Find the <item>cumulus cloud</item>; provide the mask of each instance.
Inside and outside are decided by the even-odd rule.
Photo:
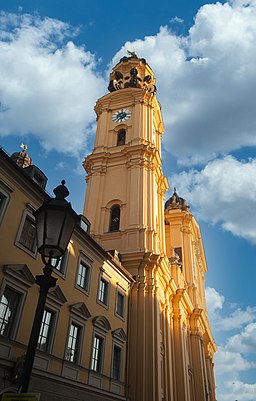
[[[256,214],[249,211],[256,209],[256,159],[252,159],[245,161],[240,161],[231,156],[227,156],[222,159],[217,159],[209,163],[201,170],[192,169],[187,172],[183,172],[172,177],[171,182],[178,187],[178,191],[180,195],[186,198],[188,202],[192,204],[197,216],[208,222],[215,223],[220,223],[225,230],[229,231],[233,234],[244,238],[256,244]]]
[[[244,383],[241,379],[241,373],[254,377],[253,373],[256,366],[256,361],[252,359],[252,355],[255,351],[256,347],[256,323],[251,322],[256,318],[256,307],[252,307],[248,306],[244,309],[238,308],[232,312],[227,312],[224,297],[213,288],[208,287],[206,290],[207,305],[209,313],[209,317],[213,327],[214,331],[224,331],[235,330],[236,334],[231,336],[226,337],[225,343],[218,345],[218,349],[215,358],[215,372],[217,376],[217,384],[218,399],[222,401],[236,400],[251,401],[255,401],[255,395],[256,383]]]
[[[256,352],[256,323],[249,323],[242,331],[242,332],[231,337],[229,339],[227,343],[227,348],[231,350],[238,350],[243,353],[247,354],[254,353]]]
[[[187,36],[176,36],[166,27],[162,27],[157,35],[146,37],[142,40],[137,40],[133,43],[127,42],[115,56],[113,62],[117,62],[127,49],[135,48],[137,53],[148,60],[155,72],[157,78],[158,96],[162,105],[167,131],[163,139],[167,150],[176,156],[180,162],[184,164],[206,162],[220,154],[226,153],[243,147],[256,145],[256,126],[254,106],[256,99],[256,77],[255,72],[256,54],[255,50],[256,36],[256,0],[246,1],[235,1],[224,3],[208,4],[201,7]]]
[[[207,305],[207,309],[209,313],[210,316],[214,316],[216,312],[217,311],[223,308],[223,305],[225,300],[224,296],[218,293],[214,288],[208,287],[205,289]]]
[[[207,287],[205,291],[206,292],[207,308],[209,315],[209,319],[213,326],[216,331],[229,331],[242,328],[246,324],[253,322],[256,318],[256,307],[248,306],[244,309],[238,307],[233,311],[227,315],[223,310],[225,300],[224,296],[219,293],[215,288]],[[236,337],[234,341],[238,341]],[[241,341],[240,336],[239,341]],[[250,325],[247,327],[251,327]],[[246,338],[246,332],[245,335]]]
[[[239,380],[227,380],[225,382],[221,392],[219,393],[218,398],[221,401],[239,400],[240,401],[255,401],[256,387],[256,383],[244,383],[243,381]]]
[[[217,155],[247,146],[256,146],[256,122],[254,116],[254,106],[256,98],[255,52],[256,34],[256,1],[233,0],[224,4],[207,4],[201,7],[187,36],[176,35],[167,27],[161,27],[156,35],[132,42],[127,42],[112,60],[112,64],[116,63],[125,53],[127,49],[135,48],[139,55],[148,59],[156,74],[159,98],[162,103],[167,132],[164,136],[165,148],[178,158],[179,162],[188,164],[208,161]],[[72,40],[76,32],[69,25],[57,20],[19,13],[18,15],[1,13],[0,47],[0,99],[1,103],[0,112],[1,135],[32,133],[37,136],[46,149],[57,148],[62,151],[76,152],[86,140],[88,127],[94,119],[93,106],[96,99],[106,93],[106,85],[97,73],[98,63],[93,54],[83,48],[76,46]]]
[[[103,80],[97,73],[97,61],[93,54],[81,47],[77,47],[71,39],[77,34],[76,30],[61,21],[49,18],[42,19],[36,15],[18,14],[10,14],[2,12],[0,16],[0,105],[0,136],[5,136],[13,134],[32,134],[37,137],[46,150],[54,149],[71,154],[77,154],[82,145],[84,149],[90,127],[95,118],[93,107],[96,99],[105,93],[105,85]]]
[[[255,364],[245,359],[240,353],[227,350],[225,347],[219,346],[215,358],[216,370],[216,374],[218,375],[222,375],[228,373],[234,373],[234,366],[236,367],[236,371],[235,374],[237,375],[239,372],[248,370],[255,367]]]
[[[233,312],[228,316],[223,318],[219,317],[214,323],[215,327],[222,331],[229,331],[235,329],[241,328],[242,327],[249,322],[253,322],[254,319],[256,319],[256,307],[253,307],[247,306],[245,310],[239,308]]]

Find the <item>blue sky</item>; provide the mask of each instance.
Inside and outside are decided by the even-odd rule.
[[[193,0],[161,1],[161,7],[152,1],[124,4],[111,1],[52,0],[36,1],[1,0],[0,5],[0,145],[11,154],[19,149],[21,142],[26,143],[34,164],[43,170],[49,178],[48,192],[64,177],[71,192],[70,199],[77,212],[82,212],[85,189],[85,175],[81,165],[84,156],[92,150],[95,127],[94,105],[97,98],[107,93],[108,74],[112,66],[129,50],[135,49],[139,56],[146,58],[156,75],[159,100],[161,104],[166,128],[163,140],[163,167],[171,188],[176,186],[180,195],[186,198],[201,227],[209,270],[206,279],[208,308],[214,335],[219,348],[216,359],[218,401],[256,401],[256,302],[255,298],[256,268],[256,122],[255,115],[256,93],[256,0],[235,0],[215,3]]]

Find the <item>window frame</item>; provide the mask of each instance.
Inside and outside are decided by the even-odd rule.
[[[0,203],[0,225],[1,225],[3,221],[6,214],[7,208],[11,198],[11,192],[14,190],[12,190],[5,185],[1,180],[0,182],[0,196],[3,200],[3,203]]]
[[[99,279],[98,285],[97,298],[97,302],[101,305],[107,309],[108,309],[109,305],[110,289],[110,281],[102,274],[100,274]],[[102,281],[106,286],[106,293],[104,290],[104,293],[106,297],[106,302],[102,301],[100,298],[100,288]]]
[[[119,382],[122,381],[122,377],[123,359],[123,347],[115,342],[113,342],[112,349],[112,353],[111,370],[111,376],[112,380],[119,381]],[[114,372],[114,358],[115,348],[119,350],[120,351],[120,355],[119,358],[120,358],[119,362],[119,366],[118,377],[115,377]]]
[[[4,293],[6,287],[20,294],[21,295],[19,304],[15,319],[10,335],[9,339],[15,340],[18,332],[23,311],[26,300],[28,295],[28,291],[30,287],[34,284],[34,277],[29,269],[26,264],[14,265],[4,265],[3,270],[4,274],[0,290],[0,298],[1,300]]]
[[[6,289],[7,289],[18,295],[19,299],[18,298],[18,303],[16,308],[13,320],[11,323],[11,327],[8,335],[6,335],[0,334],[0,337],[7,338],[12,340],[16,338],[17,332],[19,325],[21,316],[25,301],[26,296],[26,292],[21,290],[14,285],[14,283],[9,283],[11,282],[6,281],[2,287],[1,291],[0,292],[0,306],[2,303],[2,299],[5,293]]]
[[[82,254],[81,253],[78,259],[77,271],[76,276],[75,287],[87,295],[89,294],[91,279],[92,265],[92,261],[84,255]],[[86,287],[81,286],[78,282],[80,267],[80,265],[82,265],[88,269],[88,274],[87,272],[88,278],[87,276],[86,283],[87,283]]]
[[[104,361],[105,347],[105,343],[106,339],[104,335],[103,335],[97,331],[95,331],[93,332],[92,341],[91,353],[90,364],[90,371],[95,373],[96,374],[102,374],[104,366]],[[94,343],[96,336],[101,342],[102,346],[99,364],[99,369],[93,369],[93,360],[95,359],[94,356]]]
[[[26,209],[25,209],[22,215],[21,221],[19,226],[15,242],[15,245],[30,255],[34,258],[36,258],[37,253],[36,238],[36,234],[35,236],[33,250],[27,247],[20,242],[21,237],[26,220],[29,219],[35,224],[35,218],[30,210]]]
[[[118,204],[113,204],[110,209],[109,220],[109,227],[108,231],[109,233],[113,233],[120,232],[121,214],[121,206]],[[117,218],[118,218],[118,228],[114,228],[114,219]],[[118,208],[119,213],[117,217],[113,216],[114,210],[117,210]]]
[[[83,231],[87,233],[90,233],[90,228],[91,224],[87,218],[85,216],[81,215],[80,216],[80,226]],[[85,228],[86,226],[86,230]]]
[[[4,313],[3,316],[1,314],[1,325],[0,329],[2,330],[2,325],[4,326],[3,331],[7,325],[11,323],[10,327],[8,331],[8,335],[7,335],[0,333],[0,337],[1,336],[5,338],[13,339],[14,337],[15,329],[17,325],[17,322],[21,307],[22,299],[23,294],[15,288],[15,289],[11,286],[8,283],[1,292],[0,297],[0,306]],[[15,313],[11,312],[11,319],[9,322],[9,315],[7,319],[5,318],[7,309],[12,310],[9,305],[11,304],[2,302],[4,296],[8,301],[7,295],[6,297],[5,293],[6,295],[6,289],[10,291],[17,296],[15,303],[18,305],[15,305],[14,312]]]
[[[119,129],[117,133],[116,146],[122,146],[126,144],[126,129],[124,128],[120,128],[122,129]],[[120,136],[124,135],[123,136],[123,137]]]
[[[40,331],[38,339],[37,348],[37,350],[46,353],[51,353],[52,349],[53,343],[56,327],[57,314],[56,310],[52,309],[47,304],[44,309],[44,313],[46,311],[52,315],[49,327],[50,327],[49,336],[47,335],[47,342],[46,349],[42,349],[38,346],[41,333],[42,324],[43,322],[43,318],[40,327]]]
[[[64,357],[65,361],[69,362],[73,364],[79,364],[81,360],[81,356],[83,347],[84,329],[84,325],[82,324],[72,317],[71,316],[68,328],[66,345],[65,349],[65,353]],[[70,360],[67,356],[68,350],[69,349],[68,344],[69,346],[70,333],[71,327],[72,325],[77,327],[78,329],[78,337],[75,345],[74,360]]]
[[[54,272],[62,277],[65,277],[67,269],[69,256],[69,249],[67,248],[64,254],[64,255],[61,256],[58,265],[60,265],[61,269],[57,269],[54,265],[53,263],[52,265],[54,269]],[[56,258],[52,258],[55,260],[56,260]]]
[[[117,288],[116,291],[116,296],[115,311],[115,315],[123,320],[125,319],[125,312],[126,298],[126,294],[119,288]],[[122,313],[119,313],[118,308],[118,297],[119,295],[123,298]]]

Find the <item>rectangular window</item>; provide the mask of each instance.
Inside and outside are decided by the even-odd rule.
[[[5,204],[6,200],[6,196],[2,193],[0,193],[0,211],[1,211]]]
[[[93,345],[92,355],[91,366],[91,370],[92,370],[99,373],[100,372],[101,372],[102,367],[103,349],[103,338],[98,336],[99,335],[95,335]]]
[[[57,262],[57,258],[53,258],[51,259],[51,263],[52,267],[60,272],[63,272],[63,256],[58,259],[58,264]]]
[[[109,283],[101,277],[99,285],[98,298],[99,301],[106,305],[107,305],[108,301],[108,289]]]
[[[88,291],[89,285],[89,280],[90,266],[86,264],[82,261],[80,261],[78,270],[77,281],[77,285],[82,288],[86,291]]]
[[[0,306],[0,334],[6,337],[11,337],[13,332],[15,321],[20,303],[21,295],[15,291],[7,287],[5,287],[5,289],[1,299]]]
[[[113,358],[112,371],[112,375],[113,379],[118,380],[120,380],[121,372],[121,348],[120,348],[115,345],[114,344],[113,353]]]
[[[68,250],[58,259],[58,263],[56,265],[57,259],[58,258],[52,258],[51,260],[51,264],[55,270],[56,269],[59,272],[63,274],[64,274],[66,269],[68,256]]]
[[[118,291],[117,293],[116,308],[116,312],[119,316],[123,317],[124,315],[124,304],[125,298],[123,294]]]
[[[0,225],[2,221],[6,211],[8,203],[10,199],[10,195],[9,192],[6,191],[0,187]],[[0,185],[1,187],[1,183],[0,181]]]
[[[89,233],[90,231],[90,224],[88,220],[83,216],[81,216],[80,221],[80,226],[84,231]]]
[[[38,349],[39,349],[46,352],[49,351],[49,346],[52,333],[53,323],[54,317],[54,313],[48,310],[44,310],[43,318],[42,320],[39,337],[38,342]]]
[[[26,248],[33,252],[35,251],[36,243],[36,228],[34,220],[32,220],[32,218],[27,215],[24,222],[20,236],[19,241],[20,245],[21,244]]]
[[[66,358],[68,361],[77,363],[78,361],[79,352],[81,337],[81,327],[73,323],[72,323],[70,327],[69,335],[68,340],[68,344],[66,354]]]

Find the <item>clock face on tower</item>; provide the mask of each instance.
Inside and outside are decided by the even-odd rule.
[[[127,109],[122,109],[120,110],[119,110],[113,114],[112,119],[115,122],[120,123],[125,121],[129,119],[131,115],[131,111]]]

